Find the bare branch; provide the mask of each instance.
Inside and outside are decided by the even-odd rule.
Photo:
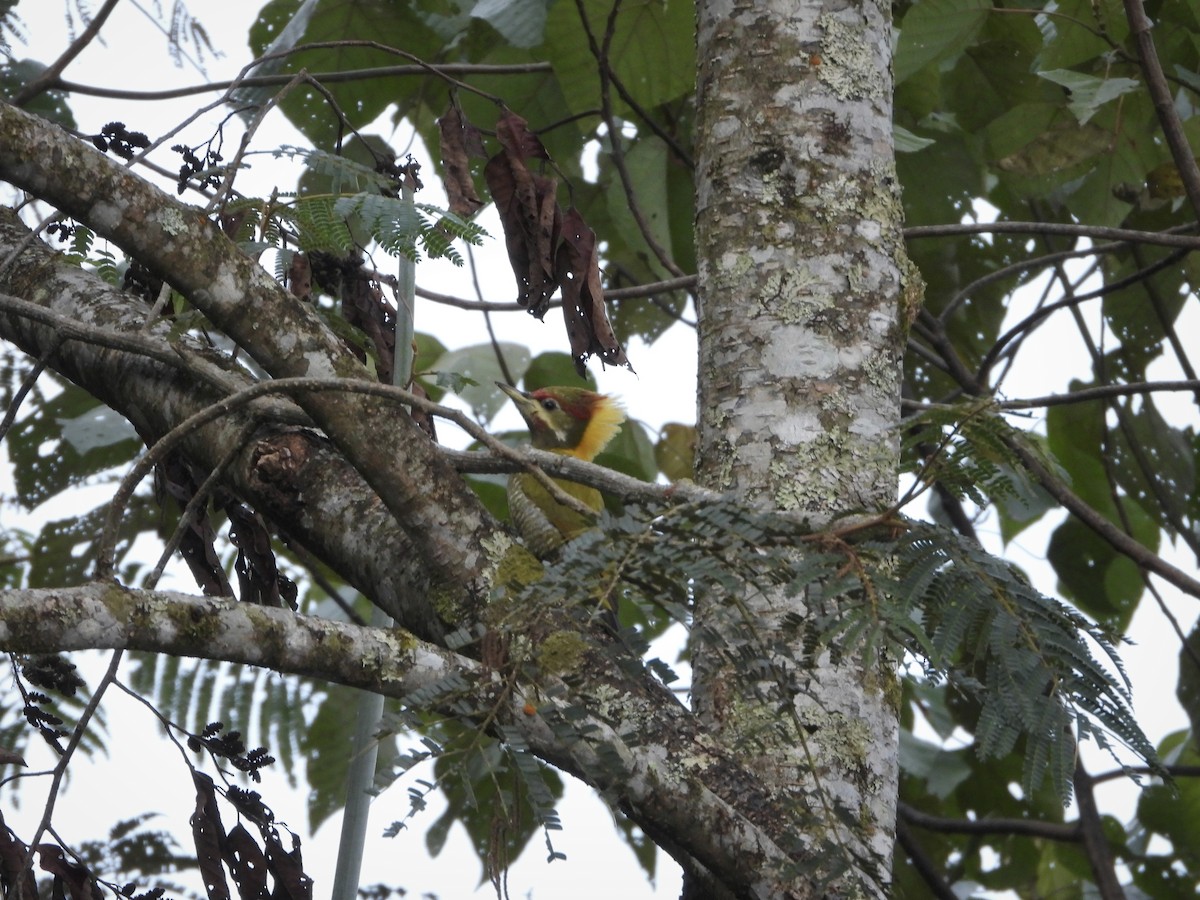
[[[168,281],[272,375],[369,379],[367,371],[308,305],[298,302],[255,262],[244,255],[213,223],[49,123],[9,106],[0,106],[0,176],[56,205],[126,250]],[[481,598],[488,555],[483,543],[497,527],[479,500],[444,461],[417,425],[381,400],[364,395],[345,396],[321,392],[301,396],[300,403],[372,487],[418,547],[424,563],[444,584],[470,586],[473,595]]]
[[[904,229],[904,237],[909,240],[925,238],[982,234],[1006,234],[1062,235],[1072,237],[1083,237],[1113,241],[1123,241],[1200,250],[1200,238],[1184,232],[1193,232],[1198,228],[1195,223],[1166,230],[1162,232],[1153,232],[1080,224],[1025,222],[1003,222],[981,223],[964,222],[955,224],[928,226],[913,226]]]
[[[1200,169],[1176,109],[1159,60],[1151,33],[1151,24],[1146,15],[1142,0],[1124,0],[1124,8],[1137,49],[1139,59],[1148,91],[1153,101],[1158,118],[1193,212],[1200,216]]]
[[[278,75],[251,76],[239,79],[212,82],[180,88],[150,91],[107,88],[56,79],[49,88],[75,94],[133,101],[157,101],[244,87],[271,87],[286,85],[294,76],[290,74]],[[418,65],[398,65],[344,71],[308,73],[314,80],[326,84],[353,82],[376,79],[429,75],[428,69]],[[529,63],[506,65],[469,64],[447,64],[436,67],[440,73],[452,76],[517,75],[551,71],[549,63]]]

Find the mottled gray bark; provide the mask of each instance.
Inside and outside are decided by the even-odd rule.
[[[57,127],[0,102],[0,177],[84,222],[166,280],[274,377],[301,376],[368,378],[369,373],[308,306],[289,294],[255,261],[246,256],[201,212],[176,200]],[[297,397],[298,402],[371,486],[415,544],[436,582],[469,588],[479,603],[486,595],[490,558],[483,543],[494,527],[482,505],[410,419],[379,398],[322,393]],[[453,523],[454,540],[446,524]]]
[[[737,897],[779,898],[793,861],[773,837],[787,821],[787,809],[774,801],[734,753],[710,741],[688,710],[653,680],[628,677],[612,665],[611,659],[582,645],[564,671],[541,678],[536,688],[512,683],[505,673],[397,630],[359,626],[216,598],[204,598],[166,591],[140,591],[98,583],[72,588],[0,592],[0,649],[26,653],[87,649],[128,649],[178,654],[266,667],[285,674],[300,674],[405,699],[422,689],[440,711],[470,721],[463,707],[475,710],[474,721],[506,726],[508,741],[516,734],[536,754],[595,787],[680,858],[686,868],[700,863]]]
[[[144,439],[152,443],[193,414],[251,382],[243,370],[186,338],[172,337],[170,321],[146,324],[147,305],[66,261],[37,240],[10,211],[0,209],[0,260],[19,253],[0,273],[0,291],[35,307],[21,310],[0,298],[0,336],[37,359],[49,354],[51,367],[126,417]],[[201,469],[213,469],[240,440],[244,449],[226,470],[225,485],[414,632],[430,639],[445,631],[430,606],[429,577],[414,546],[360,476],[328,443],[307,432],[282,432],[272,424],[294,419],[301,411],[290,403],[261,401],[255,406],[229,414],[196,431],[182,446],[188,458]],[[69,339],[68,324],[89,340]],[[115,343],[133,347],[122,353],[111,347]]]
[[[698,3],[699,77],[697,246],[700,287],[699,478],[707,487],[736,492],[757,504],[798,513],[819,529],[843,512],[884,510],[894,500],[897,481],[902,275],[906,271],[891,133],[890,8],[886,0],[702,0]],[[805,597],[746,596],[738,606],[703,591],[696,612],[697,630],[709,638],[695,642],[695,707],[703,719],[727,746],[744,748],[746,761],[795,809],[792,837],[804,856],[827,859],[792,888],[796,896],[884,894],[891,860],[897,790],[897,684],[887,665],[865,667],[852,657],[835,661],[826,647],[809,654],[787,616],[805,613]],[[852,865],[830,885],[820,886],[817,879],[847,862]],[[747,679],[746,658],[763,660],[766,674]]]

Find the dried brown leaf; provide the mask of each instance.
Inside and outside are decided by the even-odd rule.
[[[230,521],[229,539],[238,551],[234,566],[239,578],[240,598],[242,602],[279,608],[286,606],[294,607],[289,599],[294,600],[296,591],[293,583],[279,572],[272,546],[270,534],[262,517],[251,509],[237,502],[227,502],[224,507]]]
[[[598,355],[604,364],[632,367],[612,328],[605,308],[595,233],[587,224],[577,209],[573,206],[563,216],[561,226],[561,241],[556,260],[557,277],[562,286],[564,319],[577,371],[583,376],[587,359],[593,354]]]
[[[101,893],[90,870],[85,866],[66,858],[61,847],[53,844],[38,844],[37,848],[40,868],[53,875],[52,895],[56,897],[68,897],[72,900],[99,900]]]
[[[265,854],[246,828],[240,822],[228,833],[227,840],[229,867],[234,881],[238,888],[240,900],[269,900],[268,873]]]
[[[341,311],[346,322],[366,334],[371,341],[376,353],[376,369],[379,380],[391,384],[395,354],[395,314],[384,299],[382,291],[367,268],[360,266],[356,272],[345,272],[341,290]]]
[[[31,870],[25,869],[25,861],[28,851],[27,845],[16,837],[15,833],[5,824],[2,813],[0,813],[0,883],[7,885],[14,896],[38,897],[36,880]]]
[[[452,105],[438,121],[441,153],[444,171],[443,184],[447,194],[449,210],[459,216],[466,218],[472,216],[484,205],[479,197],[471,174],[469,161],[474,147],[478,147],[478,156],[484,156],[482,140],[478,130],[466,120],[459,109]]]
[[[196,802],[191,822],[198,866],[205,885],[209,900],[230,900],[230,893],[223,866],[222,848],[225,843],[225,834],[218,809],[214,785],[210,777],[194,770],[192,774],[196,792]]]
[[[492,157],[485,168],[485,177],[504,229],[509,260],[519,286],[517,302],[539,318],[544,315],[550,299],[557,287],[553,251],[557,241],[561,213],[556,201],[557,180],[552,177],[531,173],[522,159],[506,149]]]
[[[273,877],[275,885],[273,900],[311,900],[313,883],[311,878],[304,873],[300,843],[293,834],[292,839],[293,848],[289,851],[285,850],[274,827],[263,830],[268,869]]]
[[[219,556],[215,549],[216,534],[209,517],[207,502],[197,508],[184,529],[179,544],[179,551],[197,584],[206,596],[232,596],[232,591]],[[172,452],[156,467],[154,484],[157,498],[161,506],[168,496],[176,501],[181,511],[186,509],[198,489],[200,481],[194,474],[181,454]]]
[[[535,158],[549,160],[550,156],[538,137],[528,129],[527,121],[507,109],[497,122],[496,129],[497,138],[508,154],[517,159]]]

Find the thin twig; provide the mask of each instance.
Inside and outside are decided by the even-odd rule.
[[[63,71],[97,36],[101,28],[117,4],[120,0],[107,0],[85,29],[52,64],[19,89],[9,102],[18,107],[25,107],[29,102],[54,87]]]
[[[68,93],[131,101],[157,101],[174,99],[238,87],[272,87],[287,84],[293,76],[289,74],[254,76],[171,89],[147,91],[97,87],[93,85],[57,80],[49,87]],[[417,65],[399,65],[330,72],[310,72],[310,77],[327,84],[399,77],[428,75],[428,68]],[[548,63],[533,63],[504,65],[482,64],[451,64],[437,65],[438,72],[445,75],[478,76],[507,75],[521,75],[551,72],[553,67]]]
[[[981,234],[1036,234],[1094,238],[1112,241],[1123,241],[1200,250],[1200,238],[1182,232],[1195,232],[1198,224],[1192,223],[1157,232],[1069,223],[999,222],[989,223],[962,223],[926,226],[912,226],[904,229],[903,236],[909,240],[927,238]]]
[[[42,817],[32,838],[29,843],[29,848],[22,866],[22,871],[31,871],[34,857],[41,837],[49,828],[59,793],[68,765],[79,745],[88,725],[93,717],[107,688],[116,680],[116,674],[124,653],[123,649],[113,651],[107,670],[93,693],[81,715],[62,755],[55,766]]]
[[[1002,818],[960,819],[932,815],[905,803],[900,803],[898,810],[900,819],[925,830],[943,833],[979,835],[1023,835],[1067,842],[1077,842],[1081,839],[1078,825],[1025,819]]]
[[[1146,15],[1142,0],[1124,0],[1124,7],[1137,50],[1148,91],[1152,99],[1158,119],[1193,212],[1200,217],[1200,170],[1176,109],[1160,63],[1150,31],[1152,26]]]

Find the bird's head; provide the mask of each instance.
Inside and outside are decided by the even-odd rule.
[[[614,398],[581,388],[562,386],[545,387],[531,392],[523,392],[509,385],[497,382],[497,386],[511,398],[528,426],[534,447],[591,461],[609,443],[625,420],[625,412]]]

